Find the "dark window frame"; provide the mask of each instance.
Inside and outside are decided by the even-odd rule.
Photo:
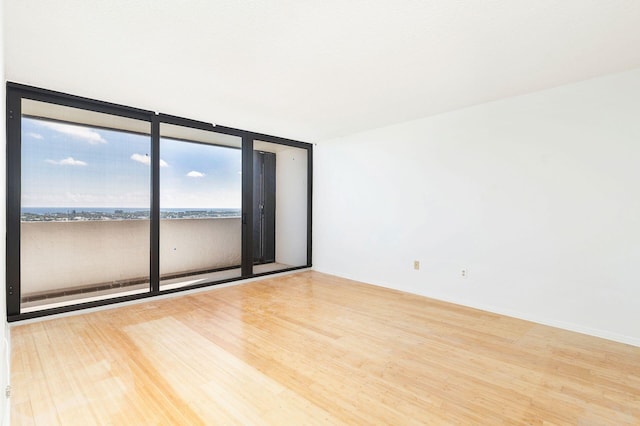
[[[11,82],[6,83],[7,162],[7,197],[6,282],[7,321],[11,322],[149,298],[258,277],[312,267],[312,209],[313,145],[308,143],[204,122],[59,92]],[[21,99],[28,99],[146,121],[151,124],[151,210],[150,291],[142,294],[115,297],[103,300],[76,304],[20,314],[20,219],[21,197]],[[242,138],[242,255],[241,276],[234,278],[212,281],[161,291],[159,275],[160,211],[159,195],[160,167],[159,151],[160,147],[160,123],[172,124],[236,136]],[[264,273],[253,273],[253,140],[258,140],[307,150],[307,264]]]

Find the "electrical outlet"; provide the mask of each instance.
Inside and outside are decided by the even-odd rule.
[[[414,268],[415,270],[419,270],[420,268],[420,262],[418,260],[414,260]]]
[[[461,277],[463,278],[467,278],[468,276],[468,270],[466,269],[461,269]]]

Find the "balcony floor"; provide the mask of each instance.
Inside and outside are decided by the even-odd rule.
[[[72,305],[82,303],[105,300],[113,298],[145,293],[149,291],[149,283],[143,283],[135,285],[113,289],[86,292],[54,297],[21,303],[21,313],[26,313]],[[160,286],[160,291],[165,291],[199,284],[203,283],[220,281],[235,278],[239,278],[241,274],[240,267],[226,270],[201,274],[196,274],[184,277],[175,278],[161,281]],[[255,274],[267,273],[290,268],[290,265],[275,262],[261,265],[254,265],[253,270]]]

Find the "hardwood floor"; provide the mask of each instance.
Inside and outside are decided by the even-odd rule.
[[[305,272],[196,294],[12,327],[12,385],[11,410],[12,424],[65,425],[210,424],[491,424],[605,424],[609,425],[640,424],[640,348],[617,343],[317,273]]]

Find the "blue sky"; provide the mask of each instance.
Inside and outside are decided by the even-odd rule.
[[[150,136],[53,122],[29,118],[22,118],[22,207],[101,207],[148,208],[150,204]],[[236,149],[161,139],[161,208],[241,208],[241,151]]]

